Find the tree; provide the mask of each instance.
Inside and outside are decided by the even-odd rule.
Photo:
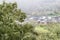
[[[20,25],[18,25],[13,21],[18,20],[19,22],[23,22],[26,17],[26,14],[19,9],[17,7],[17,3],[16,2],[14,3],[7,3],[3,2],[3,4],[0,4],[0,40],[14,40],[18,40],[20,36],[19,33],[20,35],[20,29],[21,29]],[[17,39],[15,39],[15,38],[16,38]]]
[[[0,4],[0,20],[2,21],[6,21],[11,20],[9,21],[13,20],[11,21],[18,20],[21,22],[23,22],[26,17],[26,15],[23,11],[22,13],[21,10],[17,8],[17,3],[16,2],[14,3],[7,3],[3,2],[3,4]]]

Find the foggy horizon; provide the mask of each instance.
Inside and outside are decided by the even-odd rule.
[[[36,9],[44,8],[42,9],[49,8],[53,8],[57,6],[60,6],[59,3],[60,5],[60,0],[4,0],[7,2],[15,2],[16,1],[18,5],[19,8],[25,12],[28,13],[31,11],[31,12],[36,10],[39,11]],[[0,0],[0,2],[1,4],[3,0]]]

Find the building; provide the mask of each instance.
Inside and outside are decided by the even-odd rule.
[[[60,16],[52,16],[54,17],[48,16],[41,16],[39,17],[31,17],[27,19],[28,22],[32,22],[30,21],[34,22],[33,21],[38,23],[39,24],[46,24],[54,22],[56,23],[59,22],[60,24]]]

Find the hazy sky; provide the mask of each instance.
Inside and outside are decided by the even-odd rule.
[[[26,8],[29,7],[27,8],[32,7],[37,6],[35,7],[39,6],[52,5],[54,4],[55,5],[60,3],[60,0],[6,0],[6,2],[12,2],[17,1],[17,2],[21,8]],[[0,2],[1,4],[3,0],[0,0]]]
[[[54,4],[55,5],[59,3],[60,3],[60,0],[20,0],[20,6],[22,7],[26,7],[24,8],[29,7],[34,6],[32,7],[37,6],[41,6],[44,5],[42,6],[49,5],[53,5]]]
[[[29,11],[33,11],[42,7],[42,8],[46,7],[45,8],[57,6],[60,4],[60,0],[20,0],[20,8],[27,12]]]
[[[6,0],[6,2],[12,2],[16,1],[18,4],[19,8],[21,8],[23,10],[30,10],[36,8],[44,7],[47,6],[45,7],[49,6],[53,6],[56,5],[56,6],[60,4],[60,0]],[[3,0],[0,0],[0,2],[1,4]]]

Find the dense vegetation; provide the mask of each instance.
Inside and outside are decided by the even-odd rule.
[[[15,3],[7,3],[3,2],[3,4],[0,4],[0,40],[60,40],[60,23],[53,23],[45,25],[37,25],[39,24],[35,25],[35,26],[27,23],[23,25],[18,25],[20,24],[15,23],[16,20],[20,22],[23,22],[26,17],[25,13],[23,11],[22,13],[20,9],[17,9],[17,4]]]

